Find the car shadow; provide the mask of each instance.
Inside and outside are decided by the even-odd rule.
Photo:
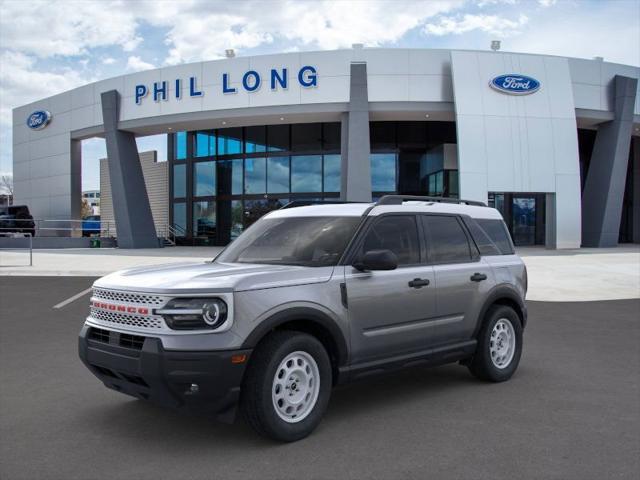
[[[241,444],[245,449],[252,448],[263,449],[268,446],[276,447],[281,444],[260,437],[253,432],[239,412],[235,424],[220,423],[211,418],[179,412],[134,399],[127,400],[119,394],[117,403],[112,396],[107,405],[89,405],[77,421],[86,422],[89,416],[92,427],[106,435],[112,435],[114,440],[133,439],[137,442],[142,441],[147,447],[162,450],[168,438],[182,449],[209,451],[212,445],[230,451]],[[416,367],[374,376],[334,388],[328,410],[318,432],[341,428],[345,423],[378,413],[382,414],[390,409],[401,409],[406,404],[437,402],[441,394],[468,388],[477,388],[477,381],[471,377],[465,368],[453,365],[434,368]]]

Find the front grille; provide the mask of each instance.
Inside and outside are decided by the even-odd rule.
[[[132,293],[94,288],[92,296],[97,299],[107,300],[117,302],[129,304],[146,305],[157,307],[163,306],[166,302],[167,299],[159,295],[147,294]]]
[[[163,329],[163,321],[161,317],[145,316],[108,311],[95,308],[91,308],[90,315],[93,319],[110,324],[114,326],[121,326],[139,328],[153,330],[158,330]]]
[[[100,329],[92,327],[89,332],[89,339],[108,344],[110,340],[110,332],[107,330]]]
[[[145,337],[134,335],[124,334],[120,334],[120,346],[127,348],[137,349],[141,351],[144,343]]]

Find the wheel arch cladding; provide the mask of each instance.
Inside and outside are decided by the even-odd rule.
[[[480,313],[474,337],[478,334],[482,325],[486,319],[486,315],[490,308],[494,306],[499,305],[510,307],[515,311],[519,318],[523,329],[525,328],[527,320],[527,315],[526,306],[516,290],[513,287],[502,285],[495,288],[490,292]]]
[[[272,332],[278,330],[292,330],[310,334],[318,339],[326,349],[331,361],[334,379],[335,382],[338,377],[338,368],[346,364],[348,359],[348,352],[347,343],[343,333],[334,320],[324,313],[313,308],[297,307],[274,314],[261,322],[248,336],[244,343],[242,348],[254,348],[267,336]]]

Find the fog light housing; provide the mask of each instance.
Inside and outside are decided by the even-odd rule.
[[[156,310],[156,313],[162,315],[169,327],[174,330],[217,329],[224,325],[227,319],[228,312],[226,303],[221,298],[176,298],[171,300],[161,309]]]

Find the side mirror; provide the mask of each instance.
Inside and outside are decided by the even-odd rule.
[[[398,264],[398,260],[396,255],[392,251],[384,249],[372,250],[366,252],[361,258],[354,262],[352,266],[358,270],[362,271],[385,270],[393,270],[397,268]]]

